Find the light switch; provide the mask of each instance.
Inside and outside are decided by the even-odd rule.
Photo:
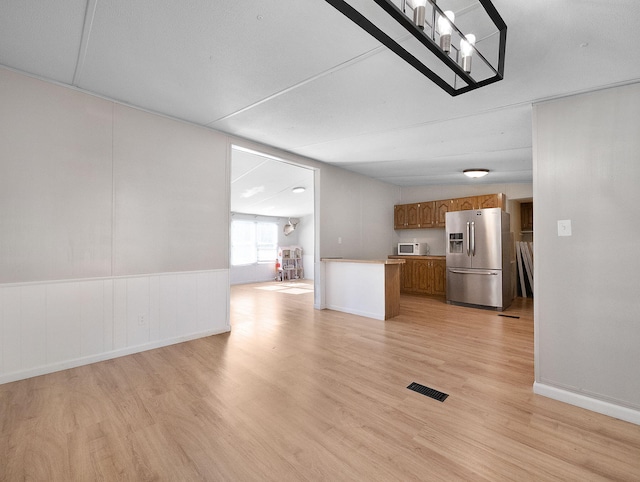
[[[559,220],[557,221],[558,225],[558,236],[570,236],[572,235],[571,224],[571,220]]]

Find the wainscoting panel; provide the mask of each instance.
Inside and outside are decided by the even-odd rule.
[[[19,364],[13,368],[18,369],[22,366],[38,366],[46,363],[47,355],[47,318],[47,291],[45,286],[39,285],[32,287],[28,290],[17,288],[12,288],[8,291],[12,293],[16,296],[15,302],[20,318],[29,319],[31,323],[15,326],[15,330],[20,330],[20,337],[19,342],[15,343],[14,349],[20,352]],[[21,349],[27,340],[32,349],[26,351]]]
[[[201,272],[158,274],[144,276],[4,285],[0,285],[0,383],[21,379],[200,337],[229,331],[228,299],[229,295],[229,275],[227,269]]]
[[[126,343],[126,347],[144,345],[150,341],[150,312],[149,277],[142,277],[138,278],[126,278],[126,300],[117,299],[115,303],[125,303],[126,323],[127,330]]]
[[[83,301],[80,296],[80,282],[69,282],[67,283],[57,283],[46,286],[47,296],[46,331],[47,363],[57,363],[69,359],[78,359],[81,355],[82,321],[81,316],[82,309],[81,305]],[[23,350],[29,346],[31,340],[23,339]],[[21,324],[27,325],[32,321],[22,316]],[[24,286],[23,291],[31,291],[34,286]]]
[[[21,327],[19,323],[11,322],[7,320],[19,320],[21,317],[21,292],[20,288],[8,288],[2,291],[2,329],[0,333],[2,337],[1,341],[2,349],[2,369],[9,372],[21,369]],[[42,320],[34,320],[35,323],[42,323]]]

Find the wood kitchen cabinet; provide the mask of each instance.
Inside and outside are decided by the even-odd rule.
[[[419,212],[420,226],[422,228],[430,228],[434,226],[435,217],[434,202],[425,202],[420,204]]]
[[[482,195],[476,196],[477,202],[477,209],[494,208],[499,207],[505,210],[506,208],[506,204],[504,200],[505,196],[501,193],[496,194]]]
[[[426,260],[411,260],[411,264],[413,264],[414,278],[414,290],[419,293],[428,294],[431,284],[430,267],[431,261],[424,259]]]
[[[498,194],[492,194],[466,197],[453,200],[455,206],[453,210],[458,211],[471,210],[500,207],[505,210],[504,195],[501,193]]]
[[[417,203],[407,205],[407,223],[406,227],[411,229],[412,228],[416,228],[420,227],[420,218],[419,214],[420,210],[420,205],[421,204]]]
[[[449,212],[499,207],[504,210],[506,207],[506,197],[501,193],[442,200],[430,201],[415,203],[398,205],[394,206],[394,229],[440,228],[445,227],[446,213]]]
[[[524,232],[533,232],[533,202],[525,202],[520,204],[521,210],[521,230]]]
[[[432,272],[431,294],[436,295],[440,295],[444,296],[446,293],[446,263],[445,259],[432,259],[431,274]]]
[[[444,296],[446,291],[446,262],[444,257],[416,256],[390,256],[390,258],[397,259],[404,259],[405,263],[401,267],[401,293],[407,293]]]
[[[394,205],[394,229],[404,229],[406,225],[407,219],[406,221],[407,211],[406,205]]]
[[[411,263],[414,264],[414,283],[413,287],[415,292],[430,295],[445,295],[446,285],[446,264],[445,260],[433,259],[427,259],[425,260],[416,260]]]
[[[394,206],[394,229],[415,229],[419,228],[432,227],[433,223],[433,202],[428,202],[424,203],[415,203],[399,205]]]
[[[458,198],[454,200],[455,204],[454,205],[454,211],[459,211],[472,210],[477,209],[478,201],[476,196],[472,196],[470,197]]]
[[[400,266],[401,271],[400,276],[401,277],[400,284],[400,292],[413,292],[414,280],[414,275],[413,264],[406,262]]]
[[[446,213],[453,210],[453,200],[444,200],[434,201],[434,218],[433,227],[440,227],[444,228],[446,220]]]

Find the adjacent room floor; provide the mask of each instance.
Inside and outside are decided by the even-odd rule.
[[[313,310],[313,293],[308,287],[294,286],[266,289],[271,284],[232,286],[232,332],[0,386],[0,480],[271,480],[632,480],[640,479],[640,427],[533,394],[533,333],[532,300],[519,299],[503,316],[495,312],[447,305],[442,299],[402,295],[400,316],[386,322],[330,311]],[[405,388],[413,381],[448,395],[443,402]]]

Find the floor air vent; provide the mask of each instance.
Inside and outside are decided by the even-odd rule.
[[[442,402],[448,397],[448,394],[443,393],[436,390],[414,382],[412,382],[407,388],[411,390],[429,397]]]

